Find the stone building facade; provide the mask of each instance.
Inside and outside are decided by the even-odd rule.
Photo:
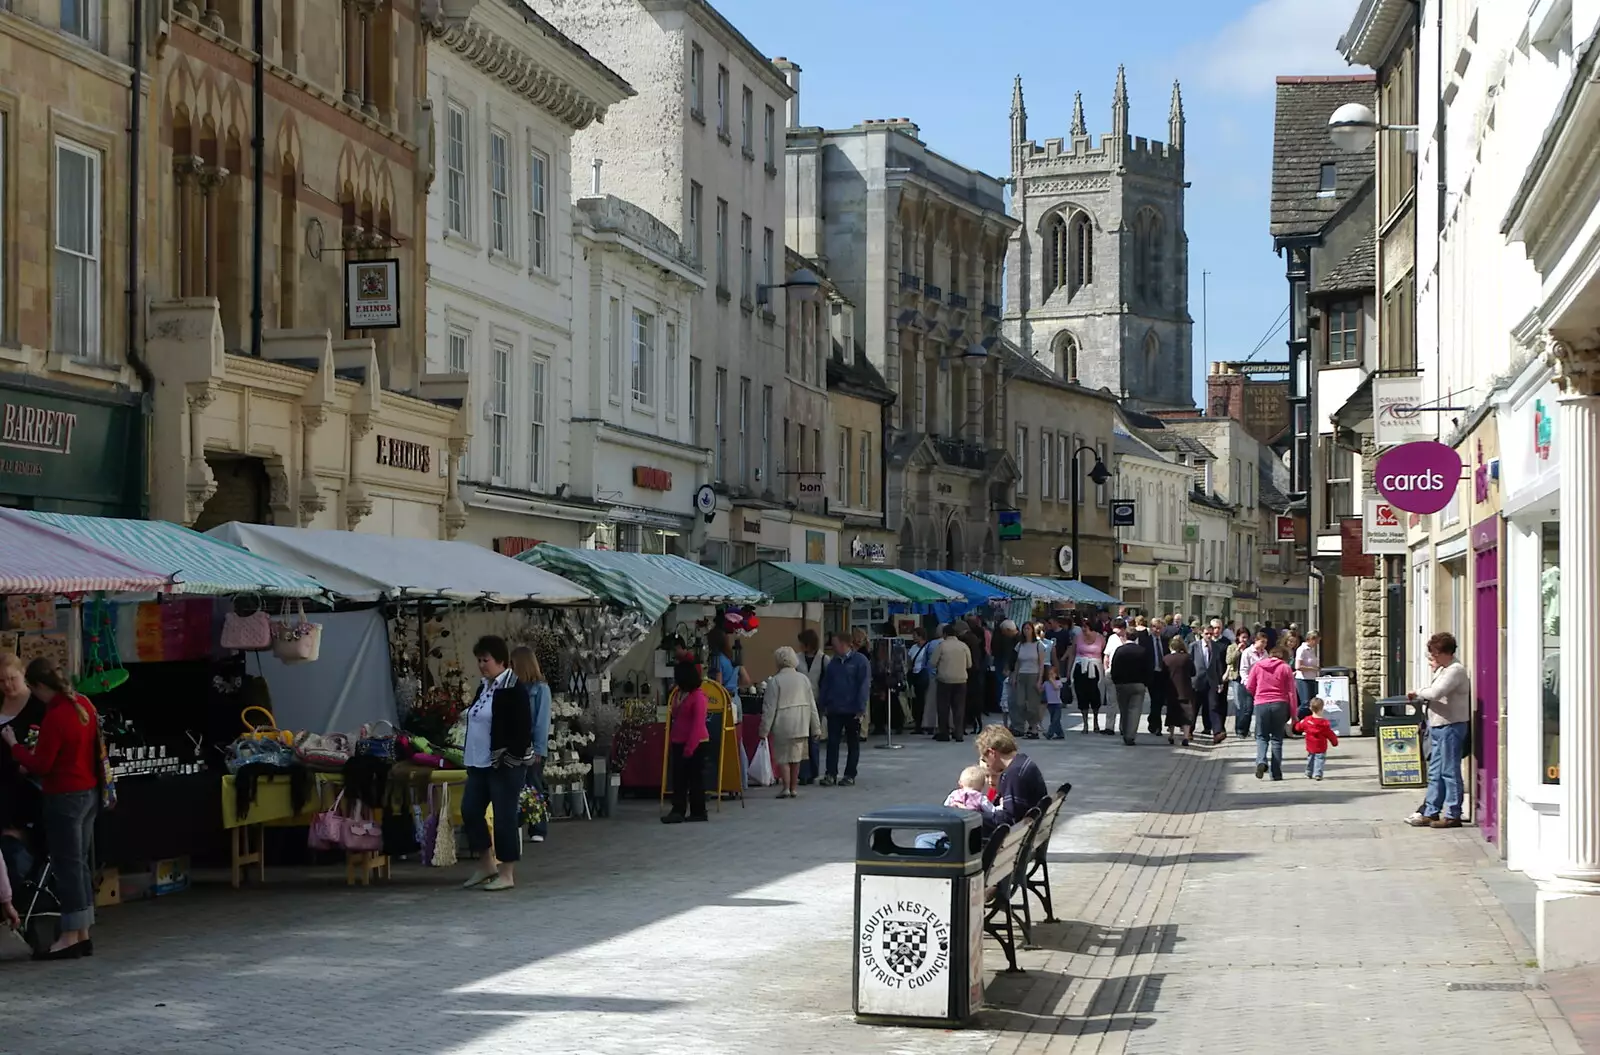
[[[1141,408],[1192,407],[1192,323],[1188,309],[1188,244],[1185,229],[1184,115],[1179,87],[1174,83],[1166,143],[1130,135],[1130,106],[1125,76],[1119,68],[1112,110],[1112,131],[1096,140],[1088,130],[1081,94],[1077,97],[1069,136],[1039,143],[1029,139],[1021,78],[1015,81],[1011,115],[1012,208],[1017,220],[1006,257],[1005,333],[1028,355],[1064,377],[1092,388],[1105,388]]]

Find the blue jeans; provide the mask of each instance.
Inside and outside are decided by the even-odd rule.
[[[466,784],[462,796],[462,817],[472,855],[479,855],[493,848],[497,860],[504,863],[513,863],[519,860],[521,851],[520,794],[526,782],[526,766],[496,766],[492,767],[468,767]],[[490,803],[494,809],[494,835],[492,847],[486,813]]]
[[[95,924],[93,865],[93,845],[94,825],[100,798],[98,790],[42,795],[42,818],[61,911],[59,925],[62,931],[85,930]]]
[[[1064,734],[1061,723],[1062,705],[1054,704],[1047,707],[1050,720],[1047,735],[1052,738],[1062,738]]]
[[[826,715],[827,723],[826,771],[828,776],[837,776],[841,738],[847,743],[847,756],[844,777],[854,780],[857,774],[860,749],[860,716],[855,714],[842,714],[830,713]]]
[[[1324,772],[1326,757],[1326,752],[1315,754],[1308,754],[1307,759],[1306,772],[1308,777],[1320,779]]]
[[[1310,715],[1310,702],[1314,695],[1317,682],[1297,679],[1295,682],[1299,706],[1297,712],[1297,718],[1302,718]]]
[[[1251,736],[1252,719],[1254,712],[1254,702],[1252,696],[1241,682],[1232,682],[1233,687],[1235,710],[1235,734],[1242,739]]]
[[[1283,745],[1290,704],[1286,701],[1255,705],[1253,715],[1256,726],[1256,763],[1258,767],[1268,763],[1270,742],[1270,768],[1272,779],[1281,781]]]
[[[1463,796],[1463,787],[1460,770],[1469,728],[1468,722],[1429,727],[1431,751],[1428,763],[1428,781],[1427,792],[1422,812],[1427,817],[1441,816],[1460,819]]]

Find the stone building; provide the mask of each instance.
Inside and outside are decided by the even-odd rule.
[[[885,455],[887,519],[897,535],[900,567],[1000,570],[996,511],[1009,505],[1016,466],[1007,451],[1006,409],[997,358],[988,353],[998,336],[1004,246],[1015,223],[1006,213],[1003,182],[938,155],[918,137],[918,126],[905,119],[871,120],[837,131],[800,124],[798,65],[779,59],[794,93],[787,116],[787,159],[793,193],[791,238],[799,253],[819,261],[856,307],[854,342],[895,395]]]
[[[1015,81],[1011,112],[1012,208],[1017,221],[1006,256],[1005,332],[1023,351],[1064,377],[1093,389],[1106,388],[1138,407],[1192,407],[1192,322],[1188,310],[1188,244],[1185,229],[1184,113],[1178,84],[1173,85],[1166,143],[1130,135],[1130,99],[1123,71],[1119,68],[1112,108],[1112,131],[1096,140],[1089,130],[1080,93],[1076,99],[1069,136],[1039,143],[1029,139],[1021,78]]]
[[[428,200],[427,353],[429,371],[473,379],[473,437],[459,466],[461,497],[471,516],[464,538],[514,553],[537,540],[572,546],[616,525],[624,536],[687,526],[699,459],[666,467],[679,508],[667,522],[645,512],[663,493],[632,488],[632,462],[608,466],[605,502],[591,484],[597,441],[615,426],[660,440],[677,441],[687,376],[680,360],[689,340],[684,281],[695,291],[704,283],[685,260],[678,237],[643,211],[615,199],[588,199],[585,211],[574,210],[571,138],[633,92],[627,83],[518,0],[441,0],[428,46],[427,90],[437,124],[435,174]],[[620,529],[630,516],[649,523]],[[657,483],[667,478],[647,473],[640,478]]]
[[[1118,577],[1111,592],[1136,614],[1165,615],[1184,610],[1189,602],[1189,549],[1184,540],[1184,525],[1190,522],[1188,504],[1193,485],[1193,470],[1159,450],[1119,413],[1114,423],[1114,447],[1117,469],[1113,482],[1113,500],[1133,502],[1134,524],[1115,529],[1119,548]]]
[[[785,212],[779,114],[791,91],[771,61],[705,0],[531,0],[532,8],[635,87],[638,94],[611,108],[605,120],[574,134],[573,153],[578,168],[599,161],[606,190],[664,220],[683,241],[706,278],[706,289],[693,299],[689,322],[696,337],[687,366],[693,377],[687,407],[713,454],[712,479],[719,492],[718,511],[700,557],[705,564],[732,571],[735,544],[747,542],[751,557],[777,557],[789,534],[774,474],[778,396],[783,386],[785,298],[771,294],[782,279]]]
[[[147,172],[141,122],[148,121],[147,85],[137,76],[149,54],[130,45],[132,7],[126,4],[74,5],[41,0],[11,0],[0,15],[0,186],[0,401],[8,428],[0,435],[0,487],[8,505],[55,512],[138,517],[146,509],[146,419],[138,390],[151,387],[137,320],[141,279],[152,245],[150,183],[130,176]],[[23,420],[58,421],[44,444],[20,438],[8,425]],[[134,84],[139,83],[139,118],[134,118]]]
[[[177,1],[157,20],[148,121],[156,251],[149,266],[148,357],[156,378],[152,513],[201,528],[230,519],[425,537],[452,536],[465,522],[450,462],[464,448],[471,420],[465,377],[432,377],[426,374],[423,311],[425,191],[433,166],[433,116],[425,97],[425,25],[416,9],[377,0],[263,0],[263,38],[253,39],[251,5],[238,0]],[[256,92],[264,118],[258,151],[253,148]]]
[[[882,528],[881,488],[882,413],[869,377],[849,387],[860,399],[849,404],[845,421],[836,433],[830,384],[835,361],[854,366],[854,307],[817,262],[785,248],[784,275],[806,272],[816,275],[821,289],[797,286],[781,291],[787,302],[785,335],[784,384],[780,401],[779,450],[776,485],[791,522],[788,551],[792,560],[814,560],[819,553],[830,565],[844,561],[848,553],[840,534],[843,526]],[[870,412],[853,413],[864,400]]]

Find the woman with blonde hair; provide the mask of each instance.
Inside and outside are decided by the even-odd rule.
[[[543,776],[551,722],[552,696],[535,653],[528,646],[519,646],[510,652],[510,665],[516,680],[527,688],[532,714],[532,741],[533,759],[527,770],[527,784],[537,789],[541,796],[547,795]],[[548,832],[548,819],[533,826],[530,838],[532,842],[544,842]]]
[[[761,738],[771,737],[771,753],[780,788],[777,798],[795,799],[800,763],[808,757],[811,743],[822,738],[823,731],[810,679],[798,670],[798,656],[792,648],[784,646],[777,649],[774,655],[777,671],[766,683],[760,731]]]

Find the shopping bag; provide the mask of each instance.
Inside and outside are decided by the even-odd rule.
[[[449,867],[455,865],[458,859],[454,826],[451,819],[450,808],[450,785],[441,785],[440,803],[437,815],[437,825],[432,857],[430,864],[435,867]]]
[[[748,781],[750,785],[764,787],[777,783],[771,758],[769,740],[763,739],[759,744],[755,754],[748,765]]]

